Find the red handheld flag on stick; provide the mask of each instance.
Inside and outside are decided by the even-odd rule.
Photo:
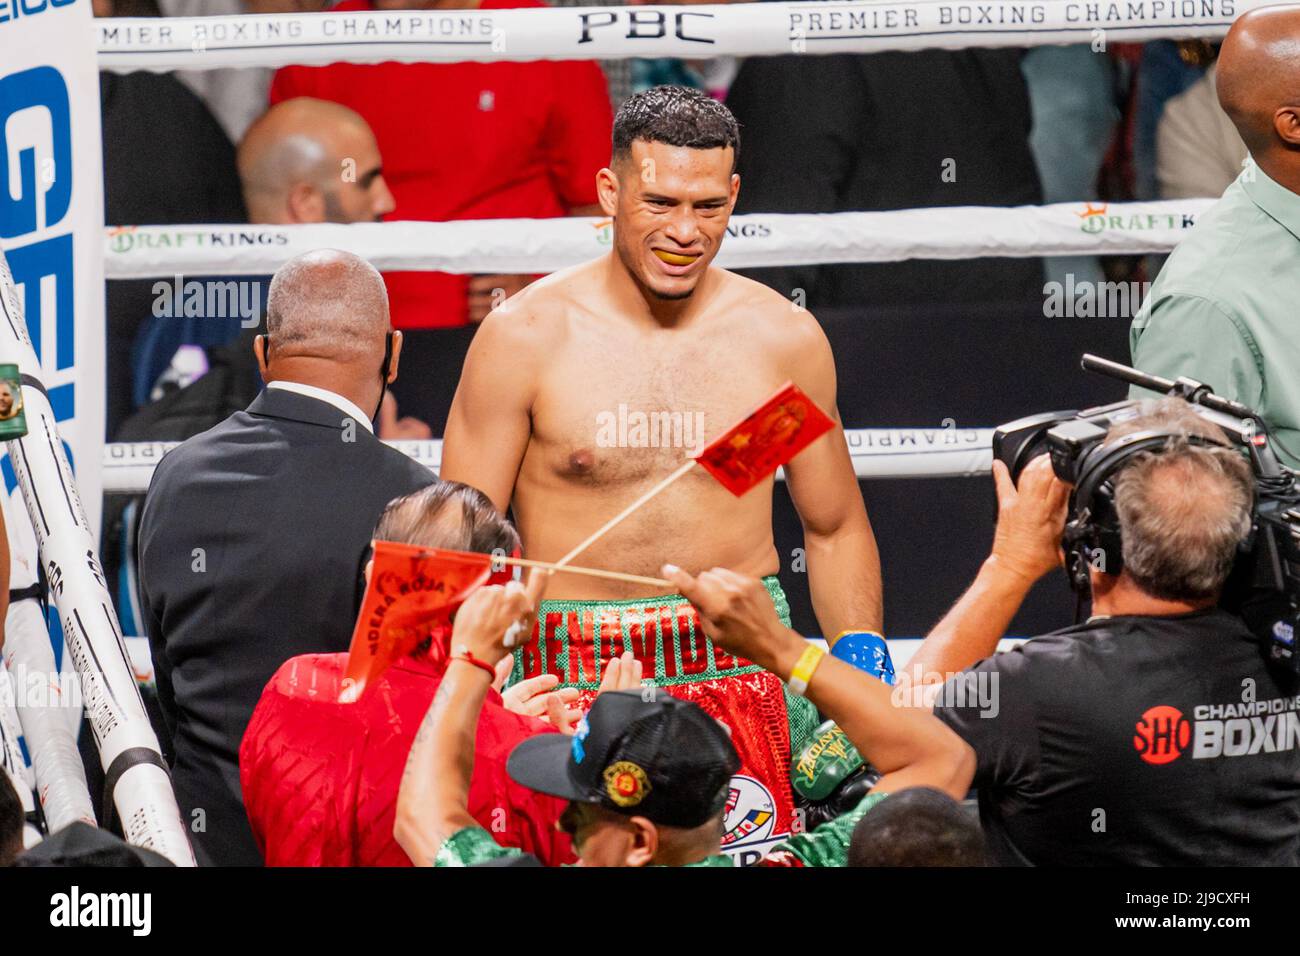
[[[501,583],[511,578],[511,572],[503,568],[494,572],[492,555],[428,548],[375,540],[371,574],[354,630],[339,702],[353,703],[394,661],[411,652],[429,635],[450,625],[451,615],[477,588],[489,583]]]
[[[744,495],[834,426],[833,421],[795,384],[787,382],[775,394],[742,420],[712,442],[696,457],[696,461],[736,497]]]
[[[835,426],[833,422],[794,382],[787,382],[751,413],[712,442],[695,459],[690,459],[608,521],[558,561],[555,566],[561,568],[616,526],[688,472],[697,462],[737,497],[746,493]]]

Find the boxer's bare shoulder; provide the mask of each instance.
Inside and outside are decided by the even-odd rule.
[[[744,324],[749,350],[763,354],[781,374],[794,380],[811,393],[825,391],[824,375],[828,372],[832,375],[829,384],[834,384],[834,366],[830,345],[820,324],[808,309],[761,283],[719,268],[723,282],[719,298],[721,311]],[[833,392],[814,396],[820,402],[829,397],[833,401]]]

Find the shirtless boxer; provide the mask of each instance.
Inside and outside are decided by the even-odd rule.
[[[661,86],[629,98],[614,120],[612,165],[596,175],[601,207],[614,223],[611,253],[537,281],[486,317],[469,351],[446,428],[441,475],[482,489],[500,509],[513,506],[527,557],[554,561],[790,379],[836,419],[836,371],[828,342],[814,317],[763,285],[712,266],[737,198],[738,125],[726,107],[695,90]],[[745,828],[752,837],[789,833],[793,800],[789,779],[790,753],[814,727],[815,713],[805,700],[788,695],[777,678],[708,644],[686,599],[612,581],[558,574],[551,581],[532,641],[517,655],[514,680],[549,670],[570,686],[595,692],[601,663],[628,644],[656,685],[700,705],[731,728],[745,775],[761,787],[738,780],[735,800],[752,808]],[[782,617],[788,623],[788,606],[775,575],[781,565],[772,534],[772,478],[738,500],[701,469],[694,469],[582,554],[581,564],[653,576],[666,561],[694,572],[720,566],[763,578]],[[785,466],[788,487],[804,526],[807,567],[816,616],[825,635],[882,626],[879,556],[841,428],[837,427]]]

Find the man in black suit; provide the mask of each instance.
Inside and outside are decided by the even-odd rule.
[[[391,330],[384,282],[370,264],[348,253],[325,249],[290,260],[273,278],[268,296],[267,333],[253,344],[266,388],[247,409],[176,447],[158,464],[146,499],[139,539],[141,606],[154,660],[160,702],[173,742],[173,784],[201,863],[256,866],[261,862],[242,806],[237,758],[240,740],[265,684],[284,660],[301,653],[346,651],[359,605],[362,564],[373,528],[388,501],[432,483],[436,476],[373,436],[371,420],[397,370],[402,334]]]

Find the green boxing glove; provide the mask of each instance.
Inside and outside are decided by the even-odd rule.
[[[839,727],[829,720],[819,726],[808,743],[792,762],[792,783],[795,790],[808,801],[817,802],[825,801],[841,786],[865,765],[858,751]]]

